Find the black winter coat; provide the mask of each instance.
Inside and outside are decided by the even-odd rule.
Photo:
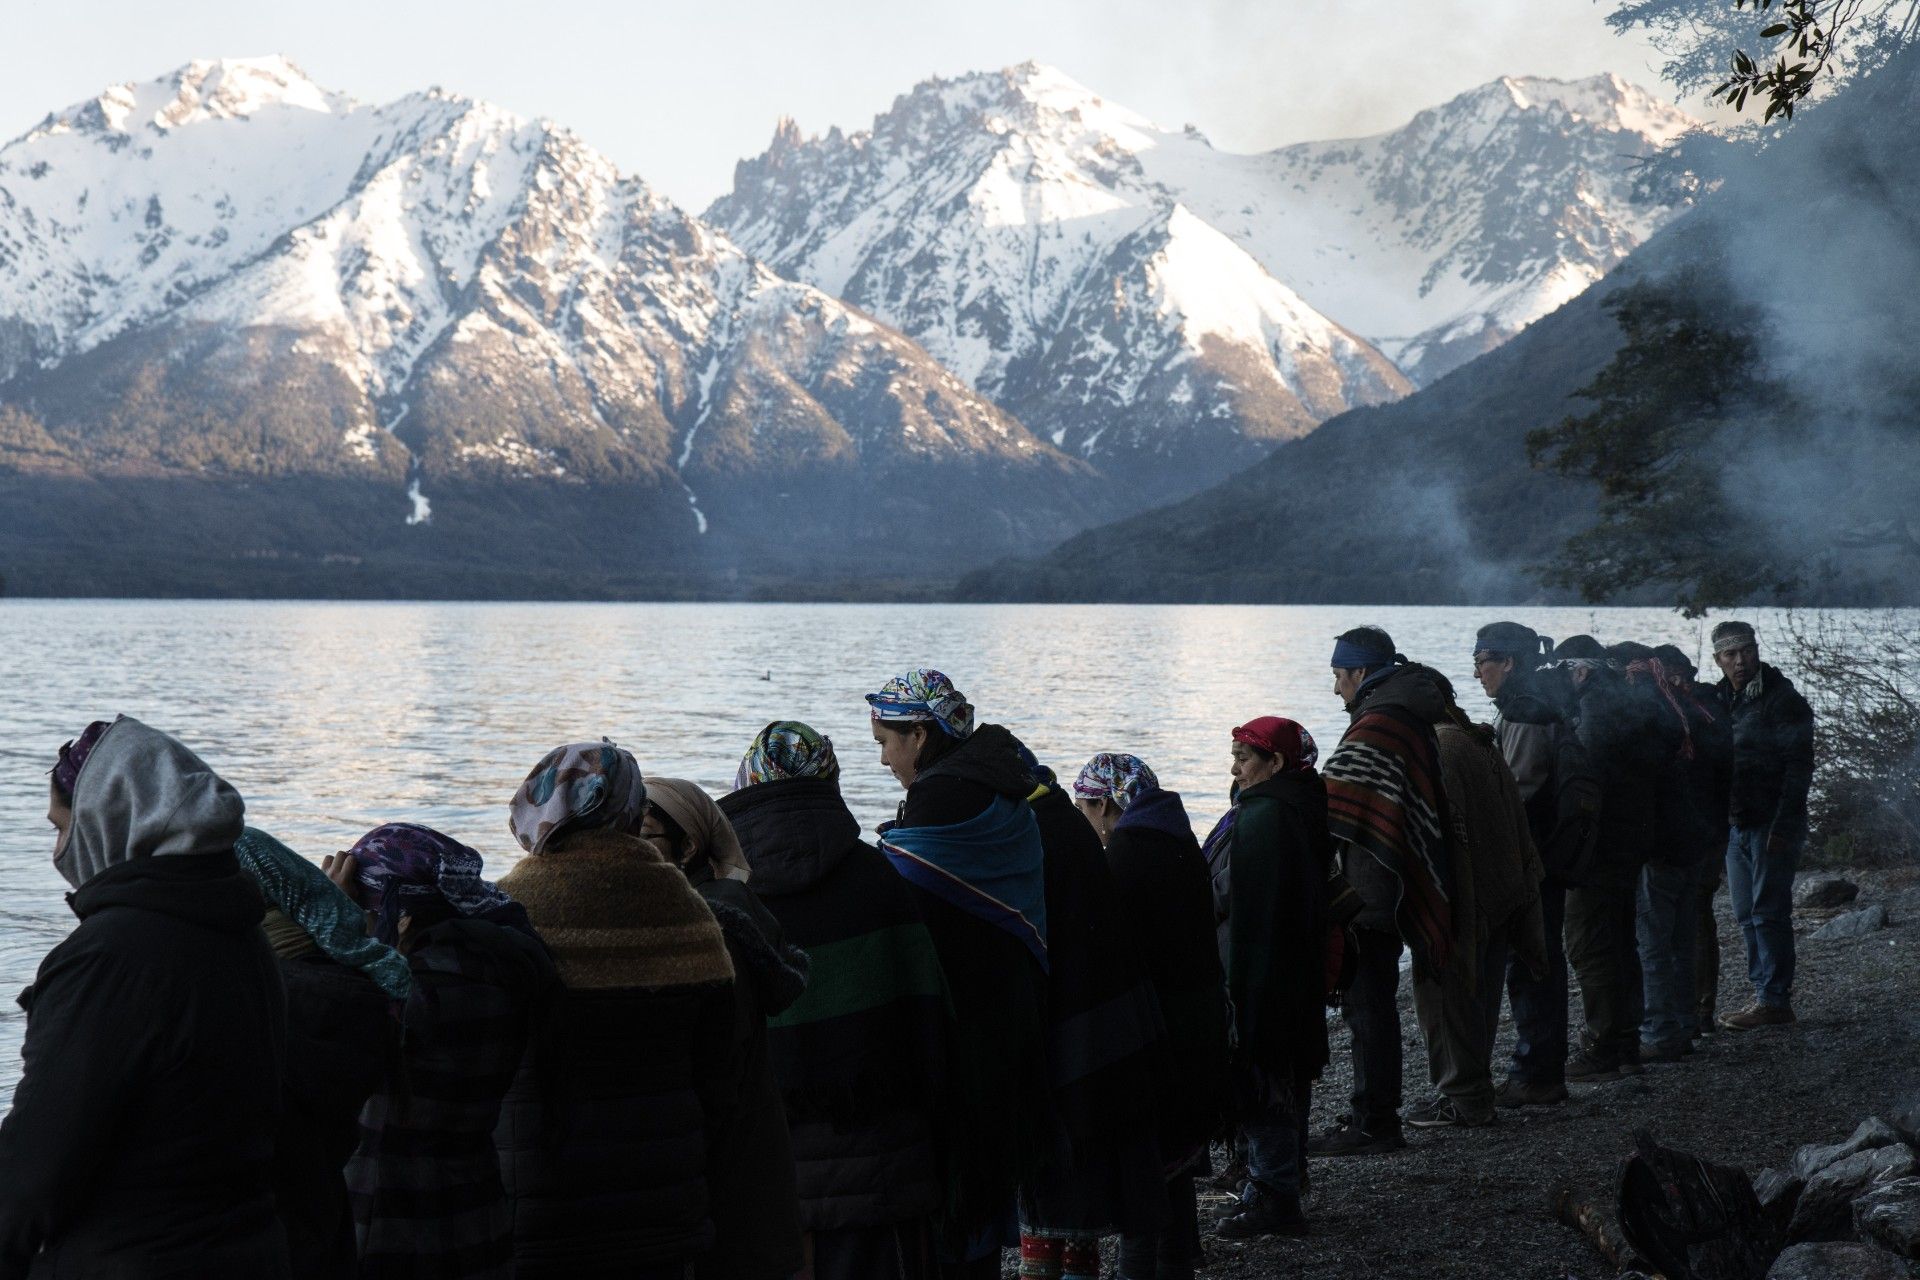
[[[1807,802],[1813,775],[1813,714],[1808,703],[1786,676],[1770,665],[1762,664],[1758,681],[1736,695],[1727,679],[1717,685],[1723,704],[1731,708],[1733,759],[1728,817],[1735,826],[1768,829],[1788,839],[1804,839],[1808,826]]]
[[[44,959],[21,1003],[27,1012],[23,1076],[0,1132],[0,1276],[92,1280],[270,1280],[287,1275],[286,1249],[275,1217],[271,1173],[286,1051],[285,1000],[276,962],[259,927],[265,902],[231,852],[138,858],[102,870],[67,898],[81,924]]]
[[[1670,813],[1679,781],[1678,766],[1685,725],[1646,680],[1634,682],[1608,667],[1593,669],[1578,690],[1577,732],[1602,786],[1597,859],[1603,872],[1614,882],[1631,878],[1656,850],[1662,816]]]
[[[287,1241],[291,1272],[295,1280],[351,1280],[357,1269],[355,1238],[343,1168],[357,1145],[359,1116],[367,1100],[380,1087],[397,1054],[400,1027],[389,998],[366,974],[315,953],[279,962],[287,997],[288,1047],[285,1094],[275,1161],[274,1188]]]

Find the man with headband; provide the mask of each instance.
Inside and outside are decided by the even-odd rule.
[[[1736,922],[1744,934],[1755,999],[1748,1008],[1720,1019],[1721,1027],[1741,1031],[1795,1022],[1790,999],[1796,961],[1791,917],[1793,879],[1807,831],[1807,802],[1813,774],[1813,718],[1810,706],[1781,672],[1760,660],[1754,629],[1745,622],[1725,621],[1711,633],[1714,661],[1724,675],[1716,688],[1730,712],[1734,749],[1729,811],[1731,826],[1726,856],[1729,894]]]

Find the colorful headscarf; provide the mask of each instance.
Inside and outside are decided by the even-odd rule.
[[[257,881],[266,898],[326,955],[344,966],[365,972],[391,999],[406,1000],[412,983],[409,963],[390,946],[367,936],[362,910],[316,865],[263,831],[247,826],[234,849],[242,868]]]
[[[705,879],[709,869],[713,878],[747,881],[749,867],[735,831],[726,815],[698,784],[688,780],[656,777],[650,782],[649,803],[671,819],[686,835],[689,847],[680,851],[680,865],[697,881]],[[662,850],[663,854],[672,857],[672,850]]]
[[[838,779],[840,769],[830,740],[802,722],[779,721],[767,725],[754,739],[740,762],[734,781],[735,790],[762,783],[789,778],[814,777],[829,780]]]
[[[866,695],[873,719],[885,722],[932,722],[955,739],[966,739],[974,729],[974,708],[943,673],[929,669],[917,669],[889,680],[879,692]]]
[[[523,849],[535,855],[544,852],[557,837],[570,831],[606,827],[625,832],[636,827],[645,810],[648,789],[633,755],[603,737],[599,742],[569,744],[550,751],[532,770],[510,801],[509,828]]]
[[[1074,798],[1093,801],[1111,798],[1124,811],[1141,795],[1161,788],[1157,778],[1144,761],[1130,754],[1101,753],[1094,756],[1082,769],[1072,786]]]
[[[80,770],[112,722],[98,719],[88,725],[79,736],[61,747],[52,774],[53,783],[63,795],[70,797],[73,793]]]
[[[481,875],[482,857],[474,850],[433,829],[410,823],[383,824],[364,835],[349,852],[358,865],[357,881],[370,896],[377,919],[374,936],[391,947],[397,940],[400,918],[419,904],[441,902],[460,916],[481,919],[534,933],[523,908]]]
[[[1277,716],[1262,716],[1232,730],[1232,740],[1253,746],[1281,758],[1281,772],[1312,768],[1318,761],[1317,746],[1309,731],[1297,721]]]

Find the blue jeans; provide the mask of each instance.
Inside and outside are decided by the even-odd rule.
[[[1241,1123],[1240,1130],[1246,1144],[1249,1178],[1272,1193],[1297,1195],[1300,1189],[1307,1139],[1307,1121],[1310,1110],[1311,1088],[1310,1084],[1295,1084],[1291,1101],[1284,1098],[1269,1105],[1258,1115]]]
[[[1673,1048],[1690,1041],[1696,1029],[1694,1019],[1696,995],[1694,938],[1697,927],[1697,893],[1701,876],[1697,867],[1649,862],[1641,871],[1637,907],[1637,941],[1643,977],[1645,1010],[1640,1029],[1641,1040],[1650,1047]]]
[[[1801,843],[1793,840],[1781,854],[1768,853],[1769,827],[1735,827],[1731,830],[1727,854],[1728,886],[1733,915],[1745,938],[1750,979],[1760,1004],[1783,1008],[1789,1006],[1795,967],[1795,951],[1791,920],[1793,884]]]
[[[1510,1075],[1528,1085],[1547,1086],[1564,1084],[1569,1032],[1568,966],[1564,947],[1565,887],[1549,880],[1541,885],[1540,892],[1549,971],[1544,979],[1534,980],[1517,957],[1508,961],[1507,985],[1516,1035]]]

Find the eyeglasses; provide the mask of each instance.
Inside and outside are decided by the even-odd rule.
[[[1500,663],[1507,660],[1505,655],[1484,654],[1475,656],[1473,660],[1473,669],[1477,672],[1483,667]]]

